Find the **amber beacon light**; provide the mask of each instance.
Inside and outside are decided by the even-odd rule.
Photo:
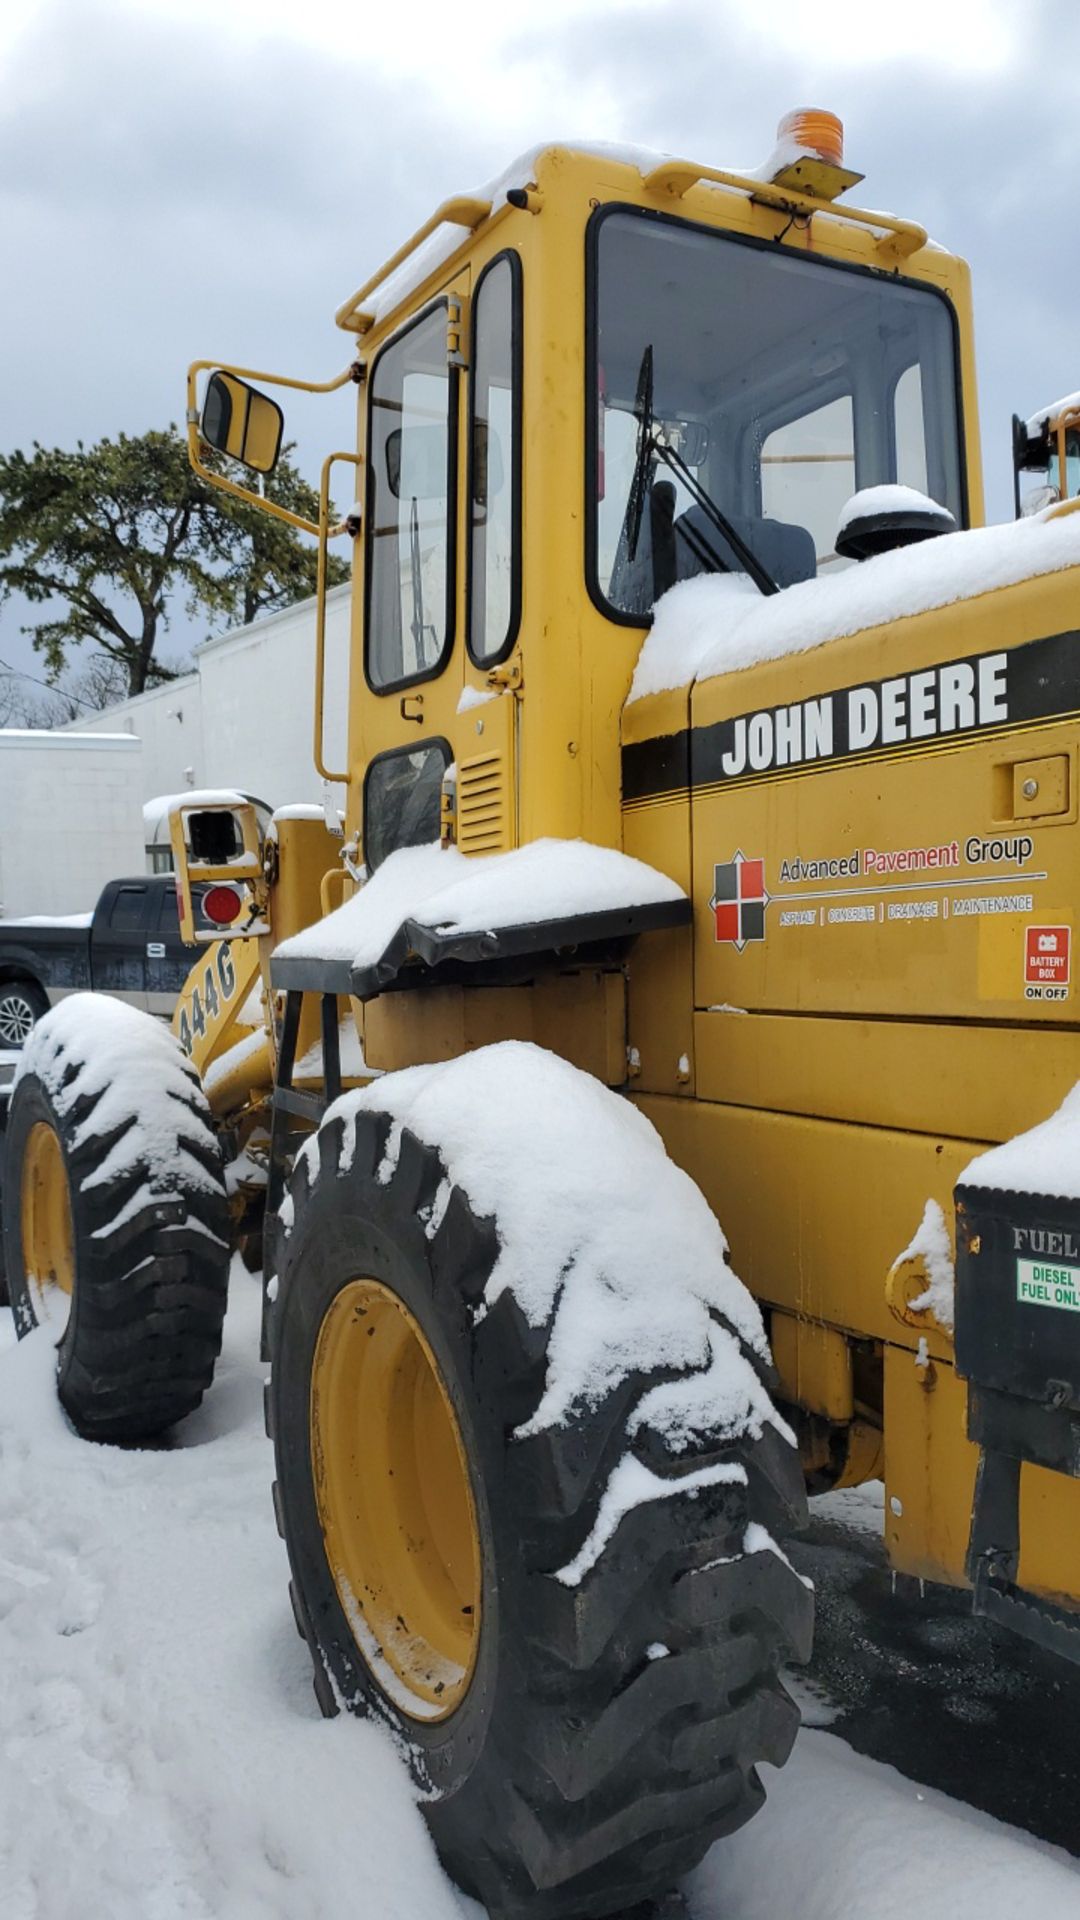
[[[783,116],[776,131],[778,144],[791,143],[838,167],[843,166],[843,124],[837,116],[821,108],[797,108]]]
[[[797,108],[782,117],[777,130],[778,166],[772,177],[772,184],[831,201],[862,179],[862,175],[845,168],[843,162],[843,124],[837,116],[822,108]],[[797,158],[785,160],[782,156],[791,152],[796,149]]]

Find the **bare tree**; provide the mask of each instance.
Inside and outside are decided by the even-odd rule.
[[[41,724],[33,716],[35,709],[34,702],[24,679],[13,671],[5,670],[0,663],[0,727],[25,728]]]
[[[38,698],[35,709],[38,716],[33,724],[43,727],[56,728],[77,722],[93,713],[104,711],[128,698],[128,675],[123,663],[106,654],[94,654],[78,672],[70,675],[60,685]]]

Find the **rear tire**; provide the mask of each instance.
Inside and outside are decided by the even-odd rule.
[[[549,1329],[530,1326],[508,1290],[485,1313],[476,1312],[500,1246],[496,1221],[475,1217],[461,1189],[449,1193],[441,1156],[405,1130],[392,1172],[382,1162],[391,1123],[385,1113],[357,1112],[355,1150],[344,1151],[345,1121],[335,1115],[295,1166],[290,1188],[293,1224],[283,1239],[266,1415],[276,1457],[275,1513],[290,1556],[293,1611],[310,1647],[321,1708],[374,1714],[393,1729],[424,1793],[423,1810],[447,1870],[499,1920],[582,1920],[623,1911],[666,1891],[719,1838],[744,1822],[764,1798],[755,1765],[784,1762],[795,1737],[799,1714],[777,1678],[783,1662],[809,1657],[812,1598],[781,1554],[743,1549],[752,1521],[782,1533],[806,1514],[796,1452],[774,1427],[730,1441],[706,1436],[676,1458],[627,1426],[657,1374],[627,1377],[596,1406],[526,1440],[511,1437],[534,1414],[545,1383]],[[446,1718],[431,1718],[433,1696],[411,1700],[371,1630],[374,1578],[357,1577],[343,1595],[328,1559],[327,1453],[354,1464],[359,1505],[379,1472],[378,1431],[363,1415],[329,1437],[318,1406],[331,1378],[321,1357],[328,1330],[348,1312],[361,1349],[371,1302],[356,1283],[397,1299],[433,1360],[467,1460],[480,1563],[480,1626],[466,1683]],[[674,1490],[626,1513],[578,1585],[555,1578],[583,1548],[616,1465],[631,1452]],[[443,1533],[442,1515],[461,1504],[442,1471],[430,1477],[429,1534]],[[679,1478],[722,1461],[744,1469],[745,1484],[698,1484],[679,1495]],[[425,1473],[423,1443],[395,1467],[407,1479]],[[419,1612],[397,1620],[405,1640],[420,1640]],[[461,1595],[469,1586],[460,1545],[455,1548]],[[441,1670],[424,1656],[419,1685]],[[404,1421],[423,1437],[439,1427]]]
[[[24,1046],[35,1026],[49,1010],[47,994],[31,979],[15,979],[0,984],[0,1050],[18,1049]]]
[[[79,1434],[100,1441],[140,1441],[160,1433],[196,1407],[210,1383],[221,1340],[229,1268],[228,1213],[220,1153],[197,1077],[170,1034],[156,1020],[119,1002],[88,995],[69,998],[37,1027],[12,1096],[4,1146],[3,1248],[12,1309],[20,1338],[40,1325],[51,1325],[57,1337],[57,1383],[60,1400]],[[94,1014],[79,1033],[79,1002]]]

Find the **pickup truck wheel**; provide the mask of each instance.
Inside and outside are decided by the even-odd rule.
[[[285,1204],[266,1412],[276,1458],[275,1512],[290,1558],[292,1610],[313,1654],[316,1698],[327,1715],[346,1707],[388,1724],[420,1787],[424,1812],[447,1870],[499,1920],[580,1920],[623,1912],[663,1892],[761,1804],[757,1762],[784,1762],[799,1718],[777,1675],[784,1661],[808,1658],[812,1598],[766,1532],[799,1522],[805,1504],[797,1454],[774,1425],[732,1435],[716,1423],[675,1458],[652,1451],[647,1466],[666,1482],[664,1495],[613,1519],[605,1536],[599,1516],[620,1463],[638,1459],[635,1414],[663,1374],[635,1373],[553,1428],[519,1439],[544,1390],[551,1327],[530,1325],[508,1291],[489,1306],[483,1292],[501,1248],[498,1221],[476,1217],[462,1188],[452,1188],[440,1153],[371,1109],[328,1119],[295,1166]],[[578,1579],[572,1564],[598,1529],[602,1542]]]
[[[22,1054],[4,1136],[3,1249],[10,1300],[19,1336],[46,1326],[56,1341],[58,1396],[78,1432],[98,1441],[139,1441],[159,1433],[196,1407],[210,1383],[221,1340],[229,1267],[228,1210],[219,1149],[198,1079],[172,1035],[152,1017],[104,996],[74,994],[40,1021]]]
[[[0,984],[0,1048],[21,1048],[28,1039],[35,1025],[49,1010],[48,998],[34,980],[16,979]]]

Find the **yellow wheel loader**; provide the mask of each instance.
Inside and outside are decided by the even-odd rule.
[[[58,1311],[61,1396],[77,1426],[114,1436],[169,1424],[210,1380],[230,1246],[264,1257],[268,1420],[293,1607],[324,1710],[376,1714],[397,1733],[446,1866],[500,1920],[568,1920],[639,1911],[757,1806],[759,1762],[784,1760],[797,1718],[778,1672],[809,1653],[810,1596],[782,1551],[811,1491],[884,1478],[886,1542],[894,1568],[972,1589],[975,1608],[1074,1660],[1080,1651],[1080,1123],[1067,1098],[1080,1073],[1073,934],[1077,913],[1080,521],[1068,404],[1015,429],[1016,473],[1046,473],[1045,493],[1009,526],[984,527],[968,270],[910,221],[852,206],[838,122],[821,112],[789,116],[770,164],[751,175],[615,148],[541,148],[483,191],[450,199],[337,312],[352,353],[324,384],[198,361],[188,374],[188,445],[197,471],[312,534],[354,549],[348,761],[328,767],[322,743],[324,589],[316,602],[315,766],[339,797],[259,826],[249,806],[177,806],[171,828],[188,937],[193,880],[216,927],[178,1006],[171,1057],[137,1074],[142,1021],[71,1000],[40,1024],[21,1062],[7,1130],[4,1251],[21,1326]],[[326,391],[356,387],[356,442],[324,462],[319,521],[300,521],[256,491],[282,443],[282,411],[264,388]],[[334,467],[349,469],[357,504],[340,523],[329,505]]]

